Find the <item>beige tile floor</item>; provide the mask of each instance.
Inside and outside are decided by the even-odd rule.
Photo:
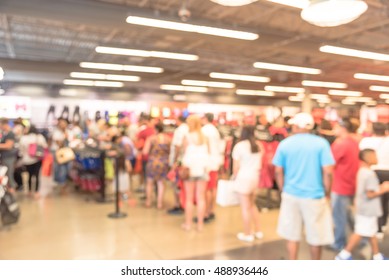
[[[74,193],[67,196],[51,195],[43,199],[37,200],[28,198],[24,195],[19,195],[22,215],[18,224],[8,229],[0,229],[0,260],[8,259],[15,260],[27,259],[31,260],[40,259],[90,259],[94,260],[113,259],[117,260],[132,259],[275,259],[286,258],[285,243],[279,239],[276,233],[276,227],[278,215],[278,210],[261,213],[261,218],[265,238],[252,244],[243,243],[236,239],[236,233],[240,231],[242,226],[239,207],[217,208],[215,221],[207,225],[203,232],[185,232],[179,227],[183,221],[183,216],[170,216],[164,211],[143,208],[140,201],[137,206],[124,205],[123,210],[129,215],[123,219],[108,219],[107,214],[114,212],[114,203],[100,204],[94,201],[86,201],[84,195]],[[303,244],[300,255],[300,259],[309,259],[308,248]],[[384,249],[384,253],[389,254],[389,239],[385,238],[381,244]],[[322,259],[333,259],[334,253],[325,251]],[[173,196],[169,190],[166,194],[167,208]],[[368,250],[365,254],[357,256],[361,259],[367,259],[371,256]],[[49,189],[42,189],[43,193],[49,193]]]
[[[140,203],[134,207],[125,204],[123,211],[129,214],[127,218],[115,220],[107,218],[107,214],[114,211],[114,203],[102,204],[91,201],[87,202],[84,197],[78,194],[71,194],[65,197],[53,195],[37,201],[22,195],[20,200],[22,215],[18,224],[8,229],[0,230],[0,259],[184,259],[211,254],[219,254],[223,258],[221,253],[228,250],[250,246],[236,239],[236,233],[241,230],[240,207],[218,208],[216,221],[206,226],[204,231],[200,233],[196,231],[188,232],[181,230],[180,226],[183,221],[183,216],[170,216],[164,211],[143,208]],[[265,237],[264,241],[256,241],[256,245],[278,239],[275,230],[278,211],[271,211],[261,215]],[[165,197],[171,197],[171,193],[167,192]]]

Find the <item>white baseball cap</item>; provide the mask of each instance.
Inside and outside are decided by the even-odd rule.
[[[292,118],[288,121],[288,124],[297,126],[298,127],[302,129],[313,129],[314,127],[314,120],[311,114],[305,113],[298,113]]]

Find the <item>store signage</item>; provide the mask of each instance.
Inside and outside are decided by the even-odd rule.
[[[15,119],[20,118],[27,119],[31,118],[31,99],[28,97],[17,97],[3,96],[1,97],[0,98],[0,117],[2,118]]]

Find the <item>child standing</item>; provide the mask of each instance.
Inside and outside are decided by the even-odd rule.
[[[380,201],[380,196],[388,192],[389,192],[389,182],[385,182],[379,186],[379,181],[377,176],[373,170],[371,170],[371,166],[377,164],[377,157],[375,151],[371,149],[365,149],[360,152],[361,165],[357,177],[357,190],[355,202],[356,210],[355,224],[354,233],[351,237],[346,248],[341,251],[335,258],[337,260],[351,260],[352,258],[351,252],[355,246],[357,246],[363,237],[369,238],[373,253],[373,260],[384,260],[386,259],[383,254],[379,250],[378,241],[376,237],[378,230],[378,219],[382,214],[382,207]]]

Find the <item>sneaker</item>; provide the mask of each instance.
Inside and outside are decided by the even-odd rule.
[[[342,258],[340,254],[338,254],[337,256],[336,254],[335,260],[353,260],[352,256],[350,256],[347,258]]]
[[[174,215],[180,215],[184,213],[184,209],[180,207],[175,207],[167,211],[169,213],[167,214]]]
[[[254,241],[254,235],[246,235],[243,233],[238,233],[237,236],[237,238],[241,241],[250,243]]]
[[[382,240],[384,239],[384,233],[382,232],[378,232],[376,235],[377,239]]]
[[[373,260],[389,260],[389,258],[385,257],[385,254],[384,256],[381,252],[379,255],[380,256],[377,256],[373,257]]]
[[[215,215],[216,214],[212,213],[208,216],[208,220],[211,221],[215,219]]]
[[[263,232],[257,232],[254,234],[255,238],[259,239],[263,239],[264,237],[264,236]]]

